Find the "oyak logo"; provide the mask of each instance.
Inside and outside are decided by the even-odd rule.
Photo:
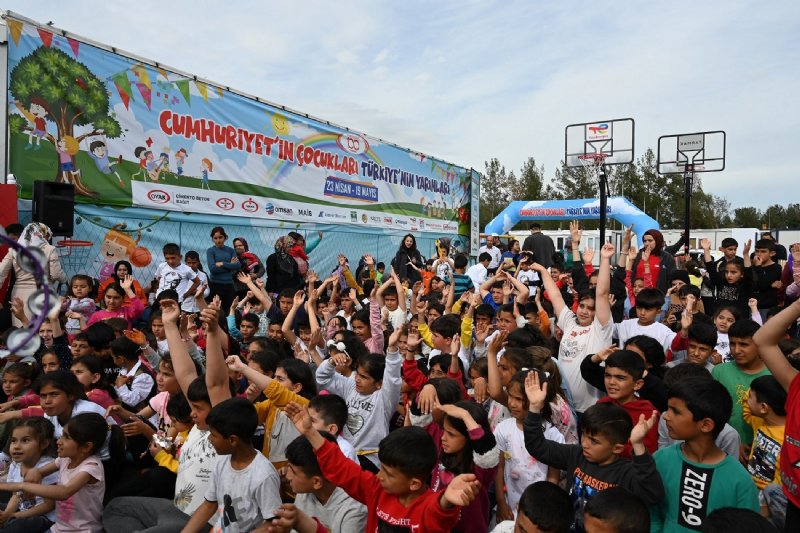
[[[147,196],[149,200],[155,203],[161,204],[166,203],[170,201],[170,195],[166,191],[160,190],[155,189],[148,192]]]

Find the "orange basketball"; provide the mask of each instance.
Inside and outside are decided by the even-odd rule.
[[[130,261],[133,266],[141,268],[149,265],[152,259],[152,256],[149,250],[143,247],[136,247],[130,255]]]

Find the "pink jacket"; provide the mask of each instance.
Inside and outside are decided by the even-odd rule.
[[[120,309],[115,311],[99,310],[92,314],[87,324],[89,326],[97,322],[111,318],[124,318],[128,323],[128,328],[132,328],[132,323],[140,317],[144,310],[144,307],[141,301],[137,298],[131,298],[129,305],[123,305]]]

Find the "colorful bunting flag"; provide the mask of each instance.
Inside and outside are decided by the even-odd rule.
[[[140,81],[136,81],[136,86],[143,98],[146,105],[149,111],[151,109],[151,105],[152,93],[151,88],[147,86],[144,82]]]
[[[174,82],[180,92],[186,101],[187,105],[191,106],[189,80],[184,79]]]
[[[221,87],[217,86],[215,88],[217,93],[220,98],[223,98],[223,90]]]
[[[195,80],[195,84],[202,97],[203,97],[206,102],[208,101],[208,93],[207,86],[205,83],[198,81]]]
[[[146,86],[148,90],[152,91],[152,87],[146,68],[142,65],[135,65],[131,69],[140,81]]]
[[[23,27],[23,22],[16,20],[11,19],[7,19],[6,23],[9,28],[11,35],[15,45],[19,46],[19,41]]]
[[[132,92],[131,85],[126,73],[122,72],[113,76],[112,79],[117,89],[121,99],[127,110],[130,103],[129,102],[132,98]]]
[[[78,58],[79,52],[80,42],[75,39],[67,37],[67,40],[72,50],[75,57]]]
[[[49,48],[52,44],[53,34],[50,32],[40,28],[36,28],[44,45]]]

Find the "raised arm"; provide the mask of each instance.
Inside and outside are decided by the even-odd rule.
[[[287,314],[281,327],[281,330],[285,338],[290,345],[294,346],[298,339],[293,330],[293,325],[298,309],[304,305],[305,294],[303,290],[299,290],[294,294],[292,307]]]
[[[778,346],[778,342],[784,338],[787,330],[800,316],[800,300],[797,300],[766,322],[756,333],[753,338],[759,349],[760,357],[784,389],[788,391],[793,380],[797,376],[798,372],[789,362]]]
[[[601,249],[601,259],[597,285],[596,289],[595,312],[595,317],[602,326],[606,326],[612,318],[611,311],[611,307],[608,296],[610,291],[611,276],[610,271],[610,261],[615,251],[612,244],[606,242]]]
[[[533,263],[532,268],[538,273],[543,285],[544,289],[547,293],[552,304],[555,316],[559,317],[562,311],[566,306],[560,290],[545,267],[538,263]]]
[[[229,377],[222,348],[227,342],[226,334],[219,326],[218,320],[220,309],[220,299],[216,295],[214,299],[201,313],[201,320],[204,324],[206,332],[206,365],[205,380],[212,407],[217,404],[231,397],[229,382]]]
[[[750,251],[752,244],[752,239],[748,239],[744,246],[743,251],[743,261],[745,268],[749,268],[752,266],[751,261],[750,255]]]
[[[487,357],[488,377],[488,388],[490,396],[496,401],[504,405],[507,403],[507,395],[502,385],[498,365],[498,354],[503,347],[507,336],[507,331],[498,331],[494,336],[489,344]]]
[[[239,273],[237,277],[238,281],[246,285],[253,295],[263,306],[265,311],[269,311],[273,304],[271,299],[264,288],[264,282],[259,278],[253,280],[247,273]]]
[[[180,308],[174,300],[165,299],[160,302],[165,333],[171,357],[176,378],[184,395],[188,395],[188,389],[191,383],[198,377],[195,366],[181,337],[179,329]]]
[[[580,264],[581,260],[580,251],[579,251],[582,234],[579,221],[575,220],[570,222],[570,232],[572,247],[572,259],[575,264]]]
[[[513,276],[507,276],[508,281],[513,285],[517,294],[516,298],[516,302],[520,304],[524,304],[528,301],[530,294],[529,288],[520,281],[520,280]]]

